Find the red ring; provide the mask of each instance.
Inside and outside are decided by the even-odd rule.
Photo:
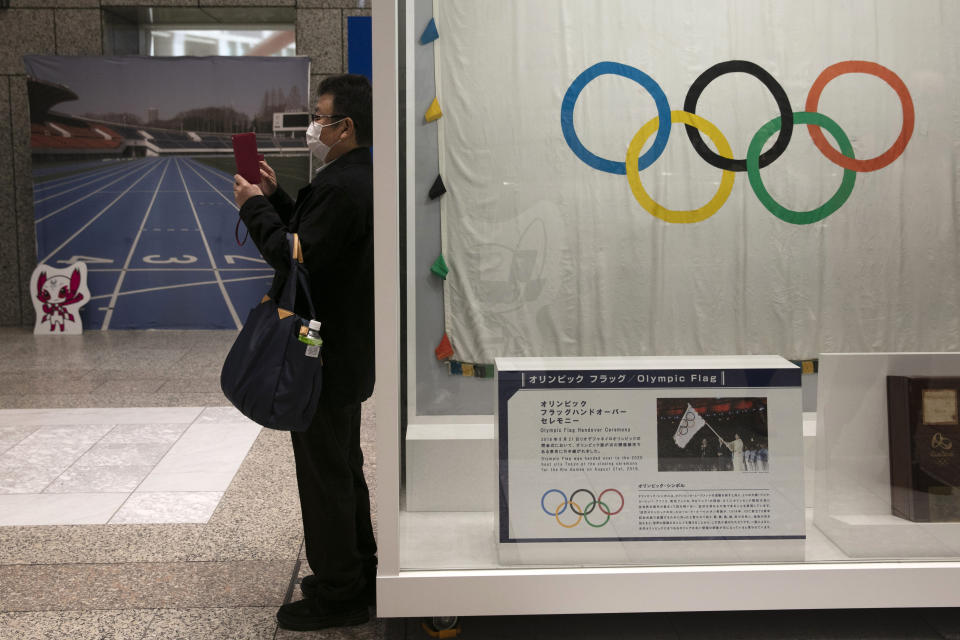
[[[848,157],[832,147],[818,125],[806,125],[815,145],[828,159],[845,169],[861,172],[875,171],[889,165],[903,153],[912,135],[915,119],[914,106],[909,92],[905,84],[894,72],[876,63],[865,61],[850,60],[837,63],[826,68],[818,77],[810,89],[805,106],[806,112],[817,112],[819,100],[827,83],[838,76],[847,73],[863,73],[876,76],[891,86],[900,100],[903,114],[903,122],[900,135],[887,151],[873,158],[860,160]]]
[[[610,516],[615,515],[621,512],[625,505],[625,501],[622,494],[618,489],[610,488],[603,491],[597,499],[598,506],[604,514]],[[618,510],[614,511],[604,511],[604,505],[600,501],[605,493],[609,492],[611,491],[615,492],[621,499],[621,506]]]

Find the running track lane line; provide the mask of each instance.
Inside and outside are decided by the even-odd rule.
[[[222,293],[225,302],[238,330],[242,329],[243,325],[230,299],[225,287],[222,279],[217,269],[217,265],[204,232],[202,226],[180,166],[178,157],[173,159],[176,166],[185,190],[192,211],[211,265],[214,269],[213,273],[217,283]]]
[[[195,166],[203,169],[209,173],[211,173],[218,178],[223,179],[232,184],[235,181],[232,177],[219,170],[204,164],[191,158],[187,158],[192,168]]]
[[[55,249],[38,262],[45,263],[59,251],[63,248],[100,217],[130,191],[135,186],[160,165],[156,164],[147,171],[116,198],[105,207],[98,212],[95,216],[69,237]]]
[[[186,158],[191,162],[210,172],[216,172],[214,176],[226,180],[232,184],[234,178],[225,176],[218,172],[220,171],[196,161],[191,158]],[[276,172],[276,169],[275,172],[278,178],[282,175],[295,180],[299,180],[302,178],[296,177],[292,174],[283,172]],[[310,180],[306,183],[309,184]],[[213,187],[215,191],[217,189]]]
[[[53,190],[62,188],[69,184],[84,180],[90,180],[91,176],[99,174],[104,175],[116,175],[126,169],[139,163],[134,162],[115,166],[106,166],[95,169],[88,169],[80,174],[74,174],[70,176],[56,180],[50,180],[40,183],[34,182],[34,194],[40,194]]]
[[[93,195],[105,189],[115,183],[131,175],[144,167],[138,167],[104,186],[76,200],[71,202],[56,210],[34,221],[36,225]],[[144,176],[160,165],[155,163],[144,174]],[[134,183],[134,184],[144,177],[143,176]]]
[[[128,162],[133,158],[127,158],[119,157],[111,160],[97,161],[99,160],[71,162],[67,164],[59,165],[55,165],[33,169],[32,174],[34,178],[60,174],[72,171],[82,171],[116,165],[123,162]],[[52,179],[60,180],[67,176]]]
[[[198,286],[203,286],[212,284],[244,282],[247,281],[272,278],[272,275],[262,275],[260,276],[253,276],[220,280],[214,280],[176,284],[126,291],[120,293],[117,295],[122,296],[159,291]],[[104,294],[96,296],[92,296],[89,300],[100,300],[110,297],[111,294]]]
[[[120,166],[108,166],[85,170],[83,174],[70,176],[59,181],[50,180],[39,184],[35,184],[34,189],[35,194],[56,189],[61,188],[70,183],[82,180],[88,180],[99,173],[101,177],[115,176],[121,173],[125,170],[142,163],[134,162],[132,164],[128,163]],[[65,193],[70,190],[60,192]],[[93,178],[96,180],[101,178]]]
[[[122,173],[118,178],[109,184],[112,184],[125,176],[129,175],[142,168],[143,166],[130,168],[125,167],[119,171],[112,171],[105,175],[95,178],[88,183],[75,186],[54,194],[48,195],[42,198],[34,200],[34,204],[38,204],[47,200],[58,197],[86,186],[91,186],[90,183],[94,183],[104,179],[115,177]],[[104,188],[110,185],[105,185]],[[128,172],[124,170],[129,169]]]
[[[124,263],[108,305],[107,311],[101,326],[101,331],[107,331],[112,318],[114,308],[126,274],[126,270],[129,266],[143,232],[147,220],[151,212],[170,164],[171,160],[168,158],[164,164],[164,169],[140,225],[129,252]]]
[[[232,206],[235,210],[239,211],[239,207],[236,205],[235,201],[231,200],[215,187],[202,175],[198,172],[196,168],[188,164],[188,167],[202,180],[211,187],[211,189]]]

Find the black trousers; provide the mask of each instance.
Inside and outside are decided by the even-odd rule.
[[[306,432],[291,432],[294,452],[303,522],[306,556],[311,569],[318,579],[318,597],[328,600],[341,601],[350,599],[360,594],[368,580],[373,580],[376,572],[376,544],[371,523],[369,493],[362,471],[363,459],[360,444],[361,409],[359,404],[343,406],[322,399],[317,414]]]

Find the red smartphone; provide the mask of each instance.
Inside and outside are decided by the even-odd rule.
[[[258,154],[255,133],[233,134],[232,141],[237,171],[244,179],[253,184],[259,184],[261,180],[259,165],[258,160],[263,158],[262,154]]]

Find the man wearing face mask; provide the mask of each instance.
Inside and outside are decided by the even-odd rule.
[[[323,80],[306,140],[320,167],[309,185],[300,190],[295,201],[277,186],[275,172],[261,160],[261,186],[252,185],[236,174],[234,192],[240,215],[262,255],[276,271],[270,297],[277,295],[289,271],[290,254],[286,233],[297,233],[311,281],[311,294],[322,329],[324,376],[320,407],[307,432],[292,432],[307,559],[313,574],[301,583],[304,599],[281,606],[276,616],[280,626],[301,631],[360,624],[369,620],[368,604],[375,604],[376,547],[370,519],[369,493],[362,472],[363,459],[360,446],[360,404],[371,395],[374,383],[373,219],[373,189],[371,156],[372,110],[370,83],[361,75],[341,75]]]

